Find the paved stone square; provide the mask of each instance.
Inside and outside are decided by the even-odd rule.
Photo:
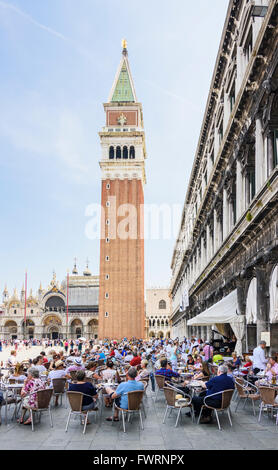
[[[2,424],[0,428],[0,449],[11,450],[18,449],[47,450],[73,449],[86,450],[121,450],[125,449],[140,450],[214,450],[218,449],[231,450],[239,450],[278,449],[278,427],[276,428],[274,419],[268,419],[265,413],[260,424],[258,422],[258,414],[254,418],[250,405],[243,411],[241,403],[239,411],[235,412],[235,401],[231,405],[233,426],[231,429],[226,413],[220,416],[220,421],[223,428],[220,432],[215,422],[209,425],[197,425],[189,418],[184,416],[176,429],[174,426],[176,417],[175,411],[162,425],[163,415],[165,410],[164,397],[160,392],[156,402],[154,393],[148,389],[145,405],[147,417],[144,421],[144,430],[139,429],[139,418],[134,417],[132,423],[127,423],[127,433],[123,432],[120,423],[110,423],[105,420],[112,410],[104,408],[102,419],[95,424],[95,417],[91,414],[90,419],[92,423],[87,427],[86,434],[82,434],[82,428],[78,418],[72,418],[70,424],[68,432],[65,432],[66,418],[69,411],[63,399],[63,407],[53,408],[54,429],[50,427],[49,418],[47,414],[42,415],[41,423],[35,425],[35,431],[31,432],[31,426],[20,425],[10,419],[7,426],[4,422],[4,409],[2,409]],[[11,416],[12,408],[9,413]]]

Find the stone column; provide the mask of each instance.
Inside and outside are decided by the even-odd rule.
[[[265,181],[266,175],[265,169],[264,146],[262,131],[262,127],[261,120],[259,117],[256,119],[255,142],[255,166],[256,194],[262,186]]]
[[[241,278],[236,280],[237,293],[238,307],[239,309],[238,314],[243,315],[245,315],[246,307],[246,303],[244,293],[244,282]],[[247,326],[245,324],[245,334],[242,340],[242,351],[248,351],[247,346],[247,338],[246,331]]]
[[[211,242],[210,229],[208,224],[206,227],[207,244],[207,262],[208,264],[211,258]]]
[[[227,190],[228,189],[224,188],[223,193],[223,240],[225,240],[229,233],[229,228],[230,226],[229,221],[230,223],[229,204]]]
[[[243,184],[244,178],[243,180],[242,169],[241,164],[239,160],[237,160],[236,165],[236,217],[237,215],[236,220],[238,221],[242,214],[244,209],[243,201],[243,197],[244,191]]]
[[[255,271],[257,280],[257,344],[259,344],[261,337],[261,332],[265,331],[269,331],[268,312],[268,308],[266,294],[268,291],[268,285],[267,281],[266,270],[264,266],[255,267]]]
[[[220,226],[219,221],[217,215],[217,211],[218,210],[214,209],[214,245],[213,249],[214,253],[215,254],[220,246]]]
[[[274,158],[273,138],[273,132],[271,131],[269,131],[267,135],[267,175],[269,176],[273,170]]]

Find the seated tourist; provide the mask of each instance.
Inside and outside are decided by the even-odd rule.
[[[236,352],[233,352],[232,355],[232,360],[231,364],[233,368],[237,368],[241,365],[241,361],[239,357],[237,356]]]
[[[180,374],[172,370],[168,363],[168,361],[166,358],[162,358],[164,359],[161,359],[161,368],[157,370],[156,369],[155,375],[159,375],[164,376],[167,378],[167,381],[171,382],[171,379],[174,378],[179,378],[180,376]]]
[[[251,368],[253,364],[249,356],[246,356],[245,359],[245,364],[243,364],[243,366],[244,368],[249,369]],[[249,371],[250,370],[242,370],[242,373],[245,375],[247,375]]]
[[[201,408],[204,403],[204,398],[214,394],[215,393],[235,388],[234,382],[232,378],[227,376],[228,368],[224,365],[220,365],[218,368],[217,376],[212,378],[206,383],[200,382],[205,391],[200,393],[199,396],[193,396],[192,401],[193,406],[195,414],[199,415]],[[210,406],[217,408],[220,408],[222,403],[222,393],[214,396],[210,399],[206,399],[206,403]],[[202,415],[201,423],[211,423],[212,419],[212,410],[204,407]]]
[[[10,368],[15,366],[17,362],[16,358],[17,352],[15,350],[11,350],[10,355],[7,360],[7,367]]]
[[[275,357],[270,357],[267,364],[265,371],[265,376],[266,376],[268,381],[271,382],[272,378],[278,376],[278,364]]]
[[[53,385],[52,380],[58,378],[65,378],[66,376],[66,371],[64,368],[64,366],[63,361],[59,360],[56,362],[55,363],[55,369],[51,370],[48,375],[48,382],[50,387],[52,388]]]
[[[69,365],[71,366],[67,367],[66,372],[67,377],[70,378],[70,372],[81,370],[84,370],[85,367],[84,366],[82,363],[81,359],[79,357],[75,357],[74,362],[73,360],[73,365]]]
[[[14,381],[20,382],[24,382],[26,378],[26,374],[24,372],[24,367],[22,364],[18,363],[16,363],[13,374],[9,376],[9,379],[16,380]]]
[[[98,380],[101,380],[101,376],[96,372],[97,366],[97,362],[95,361],[91,361],[87,364],[85,374],[86,372],[86,377],[91,378]]]
[[[194,360],[191,354],[188,354],[187,359],[187,365],[188,367],[192,367],[193,369],[194,365]]]
[[[107,368],[106,369],[101,371],[100,374],[101,375],[103,380],[108,380],[112,381],[115,378],[116,374],[116,370],[114,369],[114,365],[112,360],[110,359],[108,359],[106,365]]]
[[[83,396],[82,405],[82,411],[93,410],[97,410],[97,403],[96,399],[98,398],[96,389],[90,382],[86,382],[85,371],[83,370],[77,370],[76,377],[77,383],[70,383],[69,386],[68,391],[81,392],[87,396]],[[91,424],[88,420],[86,424]]]
[[[136,366],[141,364],[141,357],[139,353],[138,354],[136,350],[133,353],[133,357],[130,362],[130,366],[132,366],[136,367]]]
[[[133,391],[140,390],[144,390],[144,386],[142,382],[135,381],[137,375],[137,371],[135,367],[130,367],[127,373],[127,381],[122,383],[118,385],[118,386],[115,392],[111,387],[106,387],[106,393],[109,394],[112,400],[114,399],[117,406],[124,409],[128,409],[128,398],[127,393]],[[109,421],[119,421],[118,415],[118,411],[115,407],[115,412],[114,417],[110,417],[105,420]]]
[[[34,367],[38,370],[40,374],[45,373],[47,370],[45,366],[43,365],[44,361],[43,360],[43,356],[39,356],[33,360],[33,367]]]
[[[203,367],[203,363],[202,358],[199,354],[196,358],[193,368],[196,372],[196,370],[201,370]]]
[[[42,351],[40,354],[41,357],[42,355],[43,359],[43,364],[48,363],[48,359],[47,359],[45,351]]]
[[[38,405],[37,400],[37,391],[45,389],[46,387],[45,383],[40,379],[39,374],[39,370],[33,367],[28,370],[27,378],[25,379],[23,387],[21,391],[22,401],[22,408],[21,417],[19,420],[20,424],[24,423],[26,425],[31,424],[31,416],[24,422],[24,418],[27,411],[31,409],[37,408]]]
[[[127,363],[131,363],[129,362],[133,359],[133,355],[131,351],[132,350],[127,350],[126,353],[125,357],[124,358],[124,362]]]
[[[145,359],[144,358],[141,362],[141,368],[138,373],[135,380],[138,381],[148,378],[150,374],[147,368],[148,367],[148,363],[149,361]]]

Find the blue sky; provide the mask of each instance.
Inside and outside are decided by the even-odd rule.
[[[149,204],[183,204],[189,175],[191,170],[215,61],[229,0],[146,0],[122,2],[111,0],[22,0],[12,2],[0,0],[0,52],[1,62],[0,85],[0,186],[1,204],[0,293],[6,282],[10,291],[15,287],[21,289],[27,267],[29,286],[37,290],[40,280],[45,287],[50,281],[54,268],[61,281],[77,256],[79,270],[83,271],[87,256],[90,261],[90,269],[97,275],[99,264],[99,241],[86,239],[85,228],[87,221],[85,210],[90,203],[100,203],[100,171],[98,163],[100,156],[99,132],[104,123],[103,103],[107,100],[121,56],[121,39],[126,38],[128,42],[129,58],[138,99],[143,105],[147,149],[145,202]],[[175,239],[145,242],[146,286],[168,286],[171,274],[170,265]]]

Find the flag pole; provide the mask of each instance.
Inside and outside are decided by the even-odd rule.
[[[67,270],[67,310],[66,325],[67,325],[66,328],[66,339],[68,339],[68,308],[69,292],[69,270]]]
[[[26,339],[26,321],[27,305],[27,271],[26,269],[25,276],[25,301],[24,318],[24,339]]]

